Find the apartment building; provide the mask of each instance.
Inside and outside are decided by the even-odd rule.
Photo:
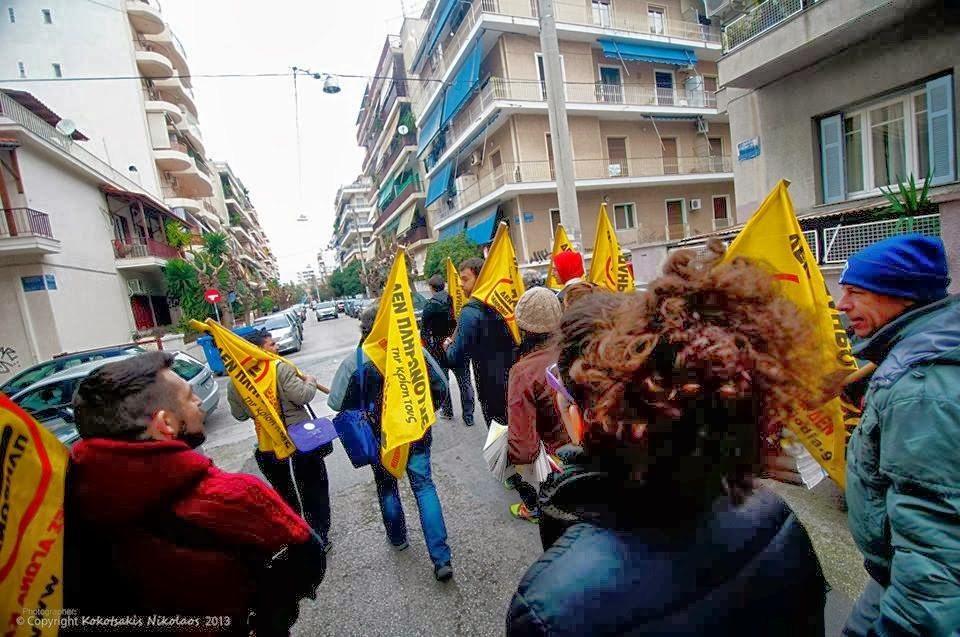
[[[374,186],[372,179],[368,176],[360,175],[351,183],[340,187],[335,198],[335,218],[331,245],[336,252],[337,267],[345,267],[355,260],[372,258],[376,253],[376,247],[373,240],[373,231],[376,218],[376,207],[373,202]]]
[[[724,53],[719,62],[720,100],[729,114],[731,136],[737,157],[734,167],[737,219],[744,222],[781,177],[791,180],[790,192],[807,238],[833,291],[847,257],[868,244],[905,229],[893,217],[880,190],[912,177],[930,183],[929,196],[934,205],[914,220],[914,230],[943,236],[953,272],[960,272],[960,186],[957,173],[958,157],[957,107],[960,88],[960,17],[937,2],[858,0],[768,0],[754,6],[728,0],[708,0],[705,7],[715,22],[722,22]],[[960,290],[960,277],[955,276],[954,290]]]
[[[717,62],[721,53],[720,30],[702,22],[695,3],[679,0],[640,2],[629,0],[586,0],[556,3],[557,28],[583,239],[589,259],[600,204],[606,201],[622,247],[633,250],[734,224],[736,219],[729,125],[717,102]],[[410,33],[402,33],[409,69],[419,78],[410,91],[419,134],[417,154],[424,164],[427,182],[425,204],[441,239],[462,232],[481,245],[490,243],[498,220],[508,221],[521,266],[546,266],[559,216],[536,3],[528,0],[439,0],[426,6],[422,21],[408,21]]]
[[[312,266],[313,265],[307,265],[304,270],[296,273],[296,282],[305,287],[308,291],[312,291],[318,284],[318,280],[317,275]]]
[[[417,268],[422,270],[427,246],[435,240],[431,221],[424,203],[425,195],[422,164],[417,158],[417,128],[410,104],[408,83],[400,37],[391,35],[386,38],[373,78],[366,88],[357,119],[357,142],[364,148],[363,175],[371,180],[373,187],[372,202],[374,223],[371,237],[376,251],[382,251],[395,243],[404,246]]]
[[[270,247],[269,242],[262,228],[258,214],[251,200],[247,189],[226,162],[212,162],[217,176],[216,220],[208,220],[213,224],[217,224],[217,231],[227,235],[232,254],[236,259],[246,287],[253,293],[266,289],[267,281],[279,279],[277,260]]]
[[[74,351],[130,341],[132,334],[177,322],[177,310],[170,307],[165,293],[162,269],[169,259],[180,256],[178,251],[167,244],[164,229],[166,221],[183,222],[160,199],[82,147],[85,134],[78,130],[67,136],[59,131],[60,116],[28,92],[0,90],[0,299],[0,377],[64,351]]]

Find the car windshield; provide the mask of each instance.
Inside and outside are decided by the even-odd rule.
[[[142,353],[147,350],[138,346],[130,346],[120,348],[64,355],[27,369],[0,385],[0,389],[10,396],[57,372],[61,369],[67,369],[84,363],[129,353]]]
[[[324,302],[319,304],[320,309],[321,308],[331,308],[335,306],[335,302]]]
[[[172,369],[175,373],[188,382],[203,371],[203,365],[197,362],[182,356],[177,356],[173,362]]]
[[[270,331],[288,328],[290,327],[289,320],[283,316],[267,317],[262,324],[265,325],[266,329]]]

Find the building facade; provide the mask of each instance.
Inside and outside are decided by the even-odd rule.
[[[376,218],[376,208],[372,199],[375,191],[373,181],[369,176],[361,175],[353,182],[340,187],[335,198],[335,218],[331,246],[335,250],[338,267],[343,268],[358,259],[370,259],[376,254],[376,247],[373,240],[374,225]]]
[[[646,4],[623,0],[557,3],[557,28],[584,249],[589,260],[600,204],[605,202],[623,248],[633,250],[732,225],[736,222],[729,126],[717,103],[717,64],[722,49],[719,29],[702,23],[695,5],[679,0]],[[404,37],[408,68],[418,77],[411,92],[418,130],[417,154],[423,163],[427,185],[425,204],[441,239],[463,232],[481,246],[490,243],[498,221],[507,221],[521,266],[546,268],[559,215],[536,2],[516,0],[476,0],[470,3],[441,0],[427,5],[422,19],[408,28],[421,37]]]

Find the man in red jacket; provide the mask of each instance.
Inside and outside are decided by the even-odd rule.
[[[173,634],[247,635],[252,627],[258,635],[286,635],[296,618],[299,598],[312,596],[325,571],[325,557],[309,526],[271,489],[254,476],[221,472],[209,459],[192,450],[204,440],[204,413],[190,386],[170,369],[175,357],[168,353],[152,352],[102,366],[81,383],[74,400],[76,425],[83,439],[73,447],[66,485],[65,514],[64,608],[76,609],[78,617],[155,615],[178,618]]]

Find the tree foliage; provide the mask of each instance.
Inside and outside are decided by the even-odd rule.
[[[356,259],[344,268],[336,268],[329,279],[329,284],[338,297],[346,297],[358,295],[364,292],[364,286],[361,280],[361,263]]]
[[[423,278],[430,279],[435,273],[445,277],[447,257],[450,257],[456,266],[466,259],[476,257],[482,257],[483,253],[481,247],[467,238],[463,233],[437,242],[428,247],[425,259]]]

